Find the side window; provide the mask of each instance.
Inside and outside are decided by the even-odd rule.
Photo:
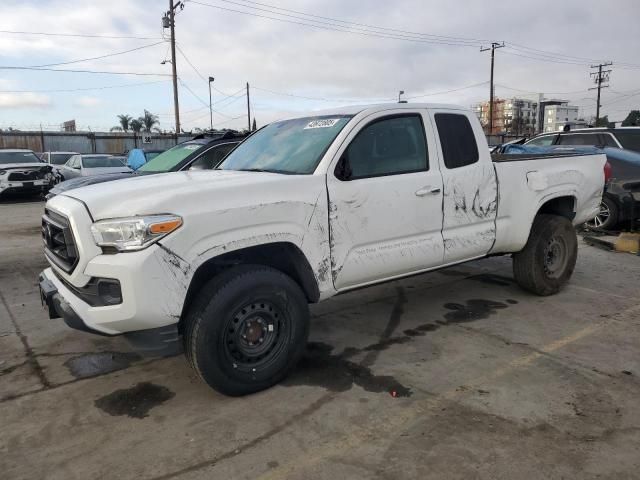
[[[552,145],[555,137],[554,135],[545,135],[547,136],[543,136],[536,138],[535,138],[530,141],[526,143],[526,145],[537,146],[548,146]]]
[[[207,151],[190,165],[189,170],[209,170],[215,168],[237,144],[233,143],[231,144],[225,144],[214,147]]]
[[[420,115],[412,114],[379,119],[364,127],[351,142],[345,153],[351,172],[350,179],[354,179],[422,171],[428,170],[428,157],[424,129]]]
[[[605,133],[601,135],[602,141],[603,139],[602,144],[606,145],[604,146],[619,148],[619,147],[612,135],[607,133]]]
[[[77,159],[77,156],[73,156],[67,161],[66,165],[67,167],[74,168],[75,163]]]
[[[562,135],[560,136],[558,144],[563,145],[576,145],[593,146],[601,144],[598,133],[592,134],[574,134]]]
[[[474,132],[468,119],[465,115],[445,113],[439,113],[434,115],[443,154],[443,158],[446,168],[450,169],[462,167],[475,163],[479,160],[479,154]]]

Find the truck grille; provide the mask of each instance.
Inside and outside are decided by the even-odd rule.
[[[32,181],[37,180],[44,179],[46,172],[39,170],[33,170],[29,171],[16,171],[10,172],[8,177],[8,181]]]
[[[50,261],[63,270],[68,273],[72,272],[78,262],[78,256],[73,234],[68,221],[66,218],[45,208],[45,214],[42,218],[42,233],[45,250],[45,254]]]

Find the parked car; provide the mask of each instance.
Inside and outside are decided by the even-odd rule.
[[[636,152],[640,152],[640,127],[621,127],[619,128],[592,128],[571,130],[567,131],[541,134],[535,137],[526,142],[525,145],[536,146],[560,146],[564,145],[573,146],[604,146],[631,150]]]
[[[0,149],[0,195],[11,193],[45,193],[54,184],[54,178],[51,172],[51,166],[44,163],[33,151],[24,149]]]
[[[121,173],[132,172],[129,168],[123,164],[122,160],[111,155],[105,154],[78,154],[70,157],[68,161],[60,168],[60,174],[64,180],[80,177],[87,177],[97,175],[112,173]]]
[[[165,151],[160,149],[153,150],[143,149],[137,149],[137,148],[130,151],[127,157],[126,164],[134,171],[138,169],[143,165],[159,155]]]
[[[556,294],[569,279],[576,263],[577,241],[574,227],[596,215],[604,187],[605,155],[578,156],[545,154],[527,159],[492,159],[480,123],[473,112],[454,106],[419,104],[385,104],[367,107],[348,107],[275,122],[256,132],[237,147],[213,171],[207,159],[201,160],[205,171],[186,171],[120,180],[116,189],[111,185],[93,185],[72,190],[48,200],[43,221],[45,253],[50,265],[40,276],[40,290],[51,317],[62,317],[69,326],[104,335],[124,334],[149,341],[155,334],[165,343],[182,337],[185,352],[197,372],[210,386],[226,394],[241,395],[265,389],[286,377],[306,347],[309,319],[308,305],[350,290],[491,255],[512,254],[515,280],[525,289],[539,295]],[[145,164],[168,167],[188,150],[202,148],[193,142]]]
[[[528,145],[503,146],[502,152],[513,155],[520,154],[558,153],[585,154],[605,154],[610,168],[610,177],[607,182],[598,214],[592,219],[586,222],[589,227],[607,230],[611,230],[632,220],[640,219],[640,194],[632,188],[631,183],[640,181],[640,153],[631,150],[609,147],[567,146],[568,147],[555,146],[541,147]]]
[[[121,164],[127,166],[127,155],[116,155],[113,154],[109,155],[113,158],[114,158],[121,162]]]
[[[223,134],[201,134],[166,151],[152,159],[134,172],[130,170],[122,173],[111,173],[71,179],[57,185],[49,191],[47,199],[71,189],[93,184],[128,178],[134,175],[145,175],[192,169],[196,170],[200,169],[213,168],[234,148],[245,139],[246,135],[231,131],[227,131]]]
[[[45,162],[52,166],[52,173],[54,174],[56,183],[58,183],[63,180],[59,171],[62,166],[68,161],[71,156],[80,154],[77,152],[67,152],[51,151],[47,151],[42,153],[40,158]]]

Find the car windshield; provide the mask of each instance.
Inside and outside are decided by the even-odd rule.
[[[137,171],[148,172],[168,172],[177,165],[189,155],[205,146],[203,143],[185,142],[174,147],[160,154],[140,167]]]
[[[35,153],[27,151],[28,152],[20,152],[0,151],[0,164],[27,163],[42,163],[42,160],[35,155]]]
[[[616,131],[615,135],[623,148],[640,152],[640,129],[635,130],[631,130],[623,131],[625,130]]]
[[[124,166],[121,159],[117,157],[101,156],[82,156],[82,163],[84,168],[92,168],[115,167],[122,167]]]
[[[352,116],[341,115],[308,117],[276,122],[261,129],[235,148],[220,165],[218,169],[229,170],[263,171],[292,174],[311,174],[330,145]]]
[[[60,165],[65,164],[70,157],[74,155],[74,153],[51,153],[50,156],[50,163],[56,165]]]
[[[148,162],[154,159],[162,153],[163,152],[144,152],[145,157],[147,162]]]

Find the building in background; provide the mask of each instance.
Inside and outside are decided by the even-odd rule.
[[[578,128],[583,128],[588,126],[587,122],[579,118],[579,107],[569,105],[567,101],[563,101],[558,104],[550,105],[546,105],[544,109],[544,119],[543,123],[544,127],[543,132],[553,132],[562,130],[568,125],[571,129]]]
[[[509,99],[501,99],[495,98],[494,103],[492,128],[491,132],[488,131],[489,119],[489,102],[483,102],[474,106],[474,110],[487,134],[494,135],[504,134],[519,135],[533,135],[536,131],[536,127],[538,116],[538,103],[531,100],[513,97]]]

